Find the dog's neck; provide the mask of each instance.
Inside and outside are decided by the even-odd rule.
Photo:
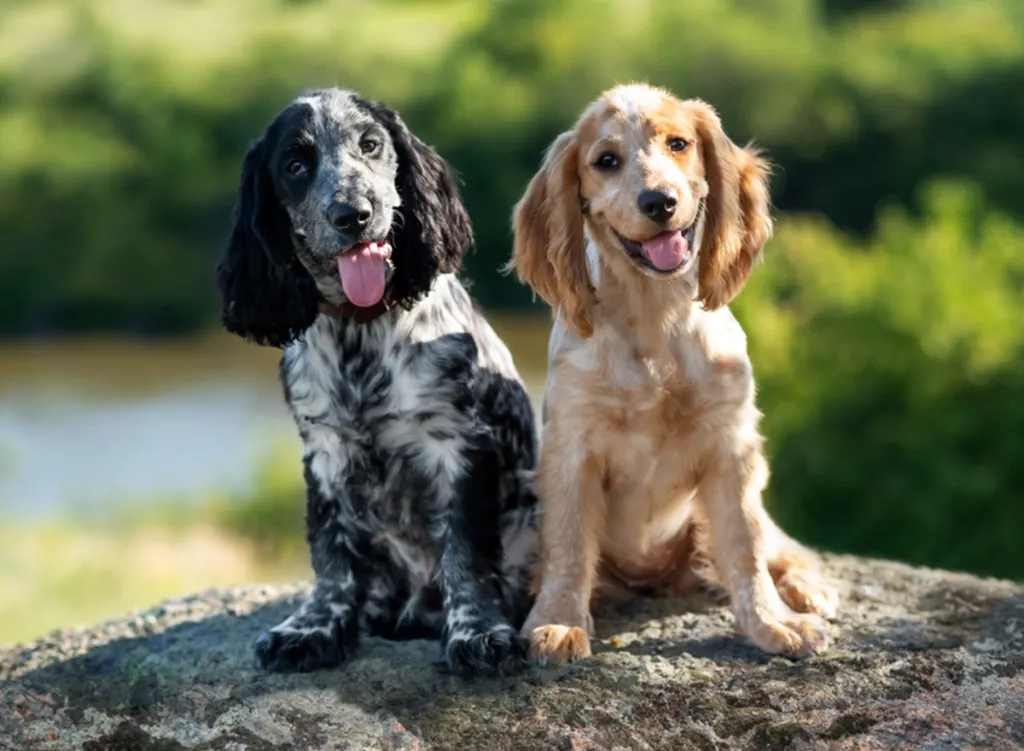
[[[587,249],[595,254],[594,259],[599,265],[594,281],[597,300],[596,320],[597,328],[608,327],[618,336],[629,340],[641,349],[655,351],[663,348],[668,340],[685,336],[693,328],[694,320],[701,312],[695,300],[697,282],[686,277],[669,280],[652,278],[634,269],[612,268],[597,259],[601,256],[596,247]]]
[[[333,318],[353,320],[357,323],[369,323],[379,318],[397,306],[397,302],[386,295],[382,300],[372,307],[359,307],[348,301],[338,304],[322,301],[318,305],[319,313]]]

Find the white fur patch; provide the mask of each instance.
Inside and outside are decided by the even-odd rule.
[[[642,83],[632,83],[616,87],[609,91],[606,96],[609,102],[611,103],[631,119],[636,119],[642,116],[645,111],[658,108],[666,95],[664,91]]]

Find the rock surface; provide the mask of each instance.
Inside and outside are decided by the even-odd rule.
[[[593,660],[568,666],[530,670],[521,676],[463,681],[440,670],[436,643],[364,640],[359,656],[341,669],[301,675],[269,675],[254,671],[251,644],[260,631],[288,614],[302,586],[217,591],[165,603],[155,609],[97,627],[64,631],[25,648],[0,651],[0,749],[145,751],[307,749],[820,749],[1024,749],[1024,590],[1011,583],[846,557],[829,557],[828,569],[841,588],[843,613],[835,625],[832,651],[801,662],[766,657],[733,636],[729,612],[702,599],[644,601],[598,619],[599,643]]]

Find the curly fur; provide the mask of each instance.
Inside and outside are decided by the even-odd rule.
[[[772,653],[809,654],[827,645],[826,617],[835,613],[836,593],[822,578],[816,556],[785,534],[766,513],[760,497],[769,477],[745,336],[726,304],[739,293],[772,232],[766,163],[755,150],[732,143],[711,106],[699,100],[680,100],[664,90],[637,84],[612,88],[590,105],[571,131],[559,136],[516,209],[513,267],[557,312],[550,343],[542,448],[536,485],[543,507],[538,596],[523,628],[538,658],[557,661],[588,656],[592,598],[685,592],[698,585],[719,584],[729,594],[738,627],[759,647]],[[679,238],[679,265],[655,264],[648,250],[667,238]],[[667,199],[657,211],[648,208],[651,195]]]
[[[455,274],[473,235],[451,165],[409,131],[396,112],[344,90],[318,90],[301,95],[280,113],[245,158],[233,231],[218,271],[226,329],[251,341],[284,348],[280,370],[285,396],[302,439],[307,497],[307,536],[315,579],[311,594],[292,615],[256,640],[257,663],[270,670],[309,670],[338,664],[352,653],[362,632],[393,638],[440,637],[447,666],[460,673],[514,670],[525,663],[525,641],[516,633],[531,603],[527,587],[535,555],[535,501],[530,484],[538,453],[531,406],[509,352],[479,312]],[[320,304],[345,302],[332,258],[363,237],[346,235],[324,219],[333,200],[368,200],[374,214],[366,232],[386,234],[392,249],[386,292],[399,305],[367,324],[317,313]],[[299,158],[306,166],[301,180],[285,177],[282,165]],[[370,136],[382,144],[370,156],[352,145]]]

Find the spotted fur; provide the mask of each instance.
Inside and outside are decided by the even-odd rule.
[[[394,638],[441,638],[445,663],[454,671],[466,674],[517,669],[525,663],[525,642],[517,633],[532,602],[528,590],[536,549],[536,501],[530,484],[538,453],[532,408],[509,351],[484,318],[455,274],[472,234],[451,166],[410,132],[394,112],[345,90],[307,92],[284,109],[246,156],[234,231],[218,270],[226,328],[253,341],[284,347],[280,370],[285,396],[301,436],[307,496],[307,536],[315,579],[311,595],[292,615],[256,640],[257,664],[270,670],[310,670],[339,664],[355,650],[360,632]],[[317,313],[319,302],[344,303],[344,292],[329,263],[341,250],[374,235],[346,236],[324,219],[331,201],[368,198],[374,216],[366,233],[386,233],[392,252],[387,288],[397,307],[367,324]],[[299,152],[309,165],[303,181],[286,180],[282,167]],[[383,143],[373,156],[352,146],[368,133]]]

